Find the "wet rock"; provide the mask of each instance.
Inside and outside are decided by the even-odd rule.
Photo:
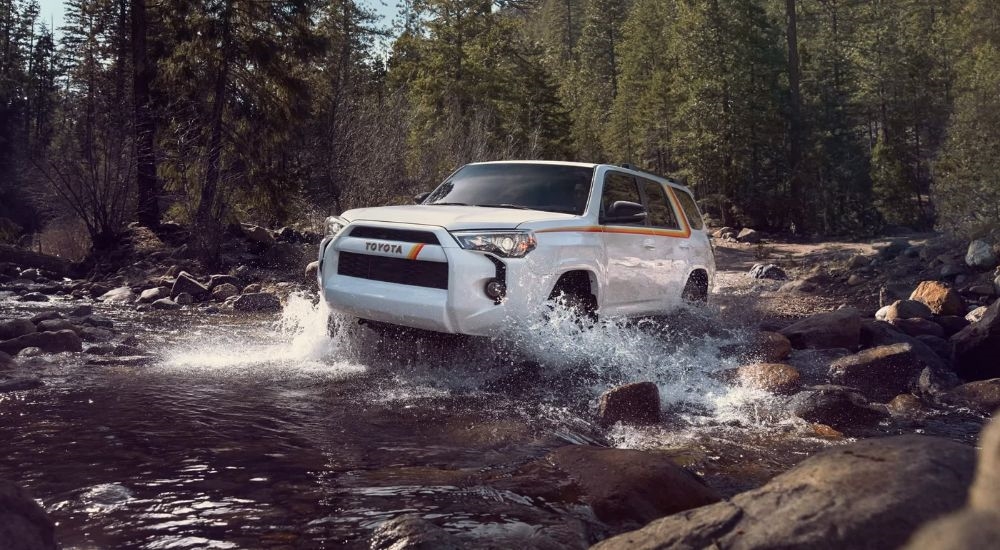
[[[890,305],[886,311],[885,318],[880,320],[891,321],[895,319],[905,319],[918,318],[929,319],[933,316],[933,312],[924,303],[913,300],[899,300]]]
[[[233,286],[238,289],[242,287],[243,283],[241,279],[233,275],[223,274],[214,274],[216,275],[211,275],[209,285],[208,287],[210,291],[213,291],[223,284],[228,284]]]
[[[69,312],[68,316],[72,318],[87,317],[93,315],[94,311],[92,306],[88,304],[84,304],[76,307]]]
[[[834,439],[842,439],[846,436],[841,432],[828,425],[819,423],[814,423],[809,426],[812,428],[813,434],[821,438]]]
[[[17,363],[12,356],[4,352],[0,352],[0,370],[9,370],[17,367]]]
[[[995,547],[1000,539],[1000,513],[970,509],[965,510],[928,523],[917,532],[906,546],[904,550],[975,550]]]
[[[37,313],[30,318],[31,322],[36,325],[41,322],[44,321],[56,319],[61,319],[65,317],[59,312],[54,310],[50,310]]]
[[[62,330],[71,330],[79,334],[80,328],[69,321],[64,319],[54,319],[43,321],[37,324],[37,331],[42,332],[52,332]]]
[[[788,338],[794,348],[798,349],[807,348],[839,348],[856,349],[859,343],[861,326],[861,320],[859,312],[852,308],[844,308],[833,312],[817,314],[799,321],[781,330],[781,334]]]
[[[830,380],[835,384],[858,388],[867,397],[881,401],[889,400],[894,396],[917,388],[917,384],[921,371],[935,363],[928,364],[920,353],[909,343],[898,343],[864,350],[856,354],[836,360],[830,365],[829,374]]]
[[[82,340],[89,342],[106,342],[114,338],[114,333],[109,330],[100,327],[84,326],[79,328],[79,334]]]
[[[965,319],[971,323],[975,323],[980,321],[984,317],[987,310],[987,306],[981,306],[974,309],[965,315]]]
[[[887,403],[887,409],[892,416],[913,419],[918,419],[924,417],[929,411],[927,407],[915,396],[911,394],[899,394]]]
[[[970,243],[965,257],[965,261],[968,266],[978,269],[991,269],[997,266],[998,261],[989,243],[983,240],[975,240]]]
[[[228,298],[239,294],[239,290],[235,285],[228,283],[223,283],[215,287],[212,293],[212,298],[217,301],[224,301]]]
[[[780,267],[774,264],[764,264],[758,263],[751,268],[748,274],[751,278],[758,279],[785,280],[788,278],[784,270]]]
[[[940,326],[941,326],[944,332],[944,337],[948,338],[960,331],[970,324],[968,320],[961,316],[937,316],[932,320]]]
[[[23,295],[18,298],[19,301],[24,302],[46,302],[51,301],[49,297],[41,293],[37,292],[32,292]]]
[[[672,462],[665,453],[575,445],[558,448],[544,459],[560,471],[565,473],[579,489],[579,498],[591,507],[596,517],[602,521],[614,525],[641,525],[663,516],[718,502],[721,498],[716,491],[706,486],[695,476]]]
[[[241,224],[242,231],[247,238],[253,242],[268,246],[275,244],[275,240],[272,234],[265,228],[251,224]]]
[[[177,296],[182,293],[188,293],[194,298],[201,299],[209,294],[208,288],[197,281],[185,270],[178,274],[175,282],[170,292],[170,297],[176,301]]]
[[[169,298],[164,298],[157,300],[151,304],[152,309],[159,310],[173,310],[180,309],[181,305],[175,302]]]
[[[175,302],[180,305],[190,305],[194,303],[194,297],[189,293],[185,292],[181,292],[174,297]]]
[[[308,263],[304,271],[305,280],[309,282],[317,281],[316,280],[318,276],[319,264],[318,260]]]
[[[0,481],[0,548],[7,550],[55,550],[59,547],[56,542],[54,523],[28,492],[15,484],[5,481]]]
[[[901,332],[890,323],[874,320],[864,319],[862,323],[861,336],[861,348],[868,348],[901,343],[909,343],[923,360],[938,370],[948,370],[948,361],[941,360],[933,350],[918,339]]]
[[[761,389],[772,393],[787,394],[793,393],[798,390],[801,385],[801,375],[793,366],[777,363],[757,363],[739,367],[735,371],[735,378],[738,383],[746,387]]]
[[[767,331],[760,331],[751,336],[746,342],[724,346],[720,349],[723,355],[734,355],[741,361],[756,361],[768,363],[779,362],[787,358],[791,351],[791,343],[786,337],[779,333]]]
[[[244,287],[241,292],[243,294],[251,294],[260,293],[262,289],[261,285],[256,283],[252,283]]]
[[[80,336],[70,329],[53,332],[39,332],[28,334],[9,340],[0,343],[0,351],[13,355],[28,347],[38,347],[46,353],[71,352],[77,352],[82,351],[82,342]]]
[[[90,315],[77,320],[77,324],[111,329],[114,325],[113,321],[106,317],[99,315]]]
[[[455,536],[443,529],[424,519],[419,514],[407,514],[386,521],[377,527],[372,536],[370,546],[371,550],[460,550],[466,546]]]
[[[915,318],[897,318],[890,321],[890,324],[905,334],[916,337],[922,335],[931,335],[942,339],[944,335],[944,329],[938,324],[930,320],[917,317]]]
[[[120,287],[111,290],[103,294],[97,298],[99,301],[107,303],[129,303],[135,300],[135,295],[129,287]]]
[[[943,361],[950,361],[951,353],[951,346],[949,342],[943,338],[930,335],[919,335],[914,337],[929,348]]]
[[[909,297],[909,299],[923,303],[936,315],[962,315],[966,310],[965,302],[958,292],[938,281],[922,281]]]
[[[888,306],[897,301],[909,299],[912,292],[912,286],[907,284],[897,283],[890,283],[880,287],[879,298],[880,307]]]
[[[924,523],[961,508],[973,474],[975,455],[973,448],[939,438],[908,435],[865,440],[832,448],[814,455],[760,488],[736,495],[730,500],[656,520],[643,528],[597,543],[595,550],[736,548],[743,549],[809,548],[817,549],[864,548],[898,548]]]
[[[988,307],[981,320],[970,325],[950,338],[954,351],[953,357],[954,369],[959,376],[967,380],[979,380],[1000,377],[1000,328],[1000,300]]]
[[[170,296],[170,289],[166,287],[156,287],[143,290],[138,301],[141,303],[151,303],[163,298],[166,298]]]
[[[0,393],[19,391],[24,391],[38,388],[44,385],[39,377],[31,375],[18,375],[9,377],[0,376]],[[1,545],[0,548],[6,548]],[[3,503],[0,503],[1,508]],[[0,526],[1,531],[3,526]]]
[[[11,320],[0,321],[0,341],[12,339],[23,335],[33,333],[37,331],[35,324],[28,319],[9,319]]]
[[[812,386],[794,395],[788,406],[790,413],[809,422],[828,424],[838,430],[874,425],[888,415],[884,409],[871,405],[860,392],[852,388],[834,385]]]
[[[760,243],[763,239],[762,235],[757,231],[753,229],[749,228],[744,228],[737,234],[736,238],[739,242],[756,244],[754,243]]]
[[[617,387],[605,392],[600,396],[598,406],[598,420],[605,425],[611,425],[619,422],[627,424],[651,424],[658,423],[660,419],[660,399],[658,387],[653,382],[638,382]]]
[[[239,296],[233,303],[233,307],[235,311],[248,312],[265,312],[278,311],[282,308],[280,300],[276,295],[266,292],[257,292],[255,293],[245,293]]]
[[[1000,378],[977,381],[963,384],[954,388],[940,396],[941,402],[955,406],[968,408],[987,415],[1000,408]]]

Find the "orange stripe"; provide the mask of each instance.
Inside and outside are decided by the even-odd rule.
[[[686,238],[690,236],[690,230],[685,222],[685,230],[659,229],[649,228],[614,226],[585,226],[575,227],[555,228],[536,230],[536,233],[563,232],[607,233],[644,235],[677,238]]]
[[[408,255],[408,259],[413,260],[417,259],[417,258],[425,245],[423,244],[417,244],[412,247],[410,252]]]

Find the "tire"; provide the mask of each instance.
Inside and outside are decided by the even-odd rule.
[[[584,289],[579,281],[561,280],[552,291],[549,297],[550,308],[563,307],[570,311],[581,326],[594,324],[598,318],[597,312],[598,306],[596,297],[589,292],[589,288]]]
[[[698,270],[691,274],[682,292],[682,299],[686,304],[697,305],[705,305],[708,301],[708,279],[706,274],[702,271]]]

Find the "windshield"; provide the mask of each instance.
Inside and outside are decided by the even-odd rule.
[[[509,208],[521,208],[583,215],[589,197],[594,168],[590,167],[538,164],[504,163],[467,165],[459,170],[432,192],[423,204],[447,204]]]

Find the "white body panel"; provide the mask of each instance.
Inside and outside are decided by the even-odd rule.
[[[524,318],[538,313],[561,275],[576,270],[589,272],[600,316],[631,316],[660,314],[679,304],[685,283],[694,270],[705,270],[711,288],[715,270],[714,258],[706,232],[691,229],[678,205],[674,206],[683,225],[681,231],[599,224],[599,207],[604,173],[608,170],[628,171],[618,167],[597,165],[587,208],[582,215],[489,207],[417,205],[356,209],[340,216],[350,225],[320,245],[319,283],[325,300],[333,309],[359,318],[433,331],[477,335],[493,335]],[[522,258],[489,258],[486,253],[463,249],[452,235],[452,231],[495,229],[533,230],[538,246]],[[386,258],[391,272],[381,274],[397,283],[338,273],[341,253]],[[485,294],[485,284],[499,274],[498,263],[503,266],[507,288],[506,296],[499,304]],[[395,238],[352,237],[353,229],[360,226],[392,231]],[[431,234],[438,244],[415,242],[413,231]],[[425,274],[430,271],[438,274],[437,279]],[[657,178],[664,185],[675,185]]]

